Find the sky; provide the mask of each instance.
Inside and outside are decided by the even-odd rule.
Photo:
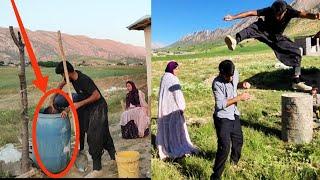
[[[16,4],[25,27],[25,28],[33,30],[57,31],[60,30],[64,33],[75,35],[85,35],[92,38],[105,39],[109,39],[139,46],[144,46],[144,35],[143,31],[129,31],[126,27],[133,23],[144,15],[151,15],[151,0],[15,0]],[[1,0],[0,9],[0,27],[7,27],[11,25],[15,27],[19,27],[14,14],[10,0]]]
[[[238,21],[227,22],[223,21],[223,17],[228,14],[236,14],[243,11],[259,9],[270,6],[275,0],[152,0],[152,42],[160,46],[170,45],[186,35],[196,31],[207,30],[214,30],[218,28],[225,28],[229,27]],[[285,0],[289,3],[293,0]]]

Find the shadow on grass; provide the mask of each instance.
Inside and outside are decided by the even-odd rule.
[[[173,159],[168,159],[162,160],[165,162],[173,165],[173,166],[177,167],[180,172],[185,176],[192,179],[202,179],[207,176],[206,175],[205,169],[201,164],[192,162],[187,160],[186,158],[189,158],[184,156],[184,157],[177,158]],[[211,156],[215,157],[215,152],[212,152]],[[201,157],[206,158],[208,157],[206,157],[201,155]],[[195,156],[199,157],[199,155],[192,155]]]
[[[206,151],[200,151],[199,154],[195,155],[195,156],[203,158],[211,161],[211,160],[213,161],[214,160],[216,155],[216,151],[208,150]]]
[[[156,140],[156,135],[155,134],[151,134],[151,144],[153,149],[157,149]]]
[[[201,164],[197,163],[187,163],[185,159],[180,163],[181,168],[179,168],[182,173],[190,179],[203,179],[207,178],[208,175],[205,173],[207,173]]]
[[[246,81],[250,82],[252,85],[258,89],[263,89],[270,90],[268,89],[277,90],[292,90],[291,83],[291,81],[293,72],[292,68],[288,70],[284,70],[268,71],[259,73],[247,79]],[[313,67],[312,68],[304,69],[304,67],[301,71],[301,76],[303,81],[308,85],[316,86],[316,87],[320,88],[320,69]]]
[[[282,135],[281,134],[281,130],[276,129],[271,127],[269,127],[260,123],[253,122],[241,119],[241,125],[246,127],[251,128],[258,131],[263,132],[265,135],[270,136],[274,136],[278,138],[279,139],[281,139]]]

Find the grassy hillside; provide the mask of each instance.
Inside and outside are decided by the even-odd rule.
[[[169,59],[181,60],[190,59],[197,59],[215,57],[233,55],[240,55],[250,53],[260,53],[271,52],[271,49],[266,45],[262,43],[253,41],[245,41],[239,46],[238,46],[236,50],[232,52],[229,51],[224,44],[222,45],[220,44],[211,46],[210,44],[207,46],[203,45],[202,47],[197,46],[193,47],[189,47],[193,49],[192,54],[172,55],[167,55],[163,56],[153,57],[152,61],[161,61]]]
[[[201,151],[200,155],[188,157],[174,162],[162,162],[157,155],[157,150],[153,148],[152,169],[152,179],[208,179],[212,172],[212,167],[217,147],[217,140],[215,130],[212,119],[212,111],[214,104],[211,87],[212,79],[218,74],[217,67],[219,62],[227,58],[231,58],[235,63],[240,73],[241,80],[248,80],[252,83],[253,88],[247,91],[255,97],[250,101],[239,103],[239,106],[244,136],[244,143],[242,157],[237,168],[229,166],[228,162],[222,179],[315,179],[320,178],[320,134],[319,130],[315,131],[312,143],[304,145],[296,145],[284,143],[281,139],[281,94],[290,91],[289,70],[277,70],[273,67],[276,62],[275,57],[272,51],[264,45],[254,42],[244,43],[244,48],[239,48],[234,52],[227,51],[225,46],[219,46],[215,48],[210,48],[210,55],[196,51],[195,55],[188,55],[160,57],[154,58],[152,64],[152,85],[153,89],[152,94],[152,117],[157,118],[157,97],[160,78],[164,71],[167,61],[172,59],[176,60],[181,64],[179,78],[181,83],[187,106],[185,114],[187,120],[189,133],[192,141]],[[304,57],[302,65],[304,67],[303,73],[320,79],[320,76],[315,77],[315,74],[319,75],[320,62],[320,57]],[[157,130],[155,118],[152,123],[152,133],[155,135]]]

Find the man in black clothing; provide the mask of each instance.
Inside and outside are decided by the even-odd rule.
[[[225,39],[226,44],[230,50],[234,50],[237,44],[246,39],[254,38],[266,44],[272,48],[277,58],[283,63],[288,66],[293,67],[294,71],[293,81],[292,88],[296,90],[307,91],[311,91],[312,87],[307,85],[303,81],[302,83],[300,78],[301,72],[301,51],[297,45],[288,38],[283,35],[285,29],[292,18],[320,19],[319,13],[315,14],[305,12],[301,12],[294,9],[283,0],[277,0],[269,7],[257,10],[249,11],[232,16],[233,15],[228,15],[224,17],[224,21],[229,21],[243,18],[251,16],[264,16],[265,18],[263,21],[260,17],[258,21],[252,24],[248,27],[237,33],[235,39],[229,35]]]
[[[103,153],[103,149],[107,150],[112,160],[116,159],[115,158],[115,153],[116,153],[113,141],[109,131],[108,120],[108,109],[107,104],[105,100],[97,87],[91,78],[79,71],[74,69],[72,65],[67,61],[67,68],[69,76],[70,81],[75,89],[76,93],[73,94],[74,105],[77,110],[80,128],[80,153],[84,148],[84,141],[85,133],[87,133],[87,140],[89,148],[89,153],[93,160],[93,172],[89,173],[86,177],[98,177],[102,175],[101,157]],[[66,116],[70,109],[68,103],[64,97],[60,95],[54,95],[53,106],[56,109],[60,110],[62,116]],[[59,84],[58,88],[62,89],[66,83],[65,78],[63,66],[62,61],[56,66],[55,73],[64,76],[64,80]]]

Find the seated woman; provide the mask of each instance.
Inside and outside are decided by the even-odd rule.
[[[148,116],[148,105],[145,100],[145,96],[143,92],[137,89],[135,85],[132,81],[127,81],[126,84],[128,92],[126,96],[126,104],[125,111],[122,113],[120,122],[122,137],[126,139],[130,139],[147,136],[149,133],[149,129],[150,119]]]

